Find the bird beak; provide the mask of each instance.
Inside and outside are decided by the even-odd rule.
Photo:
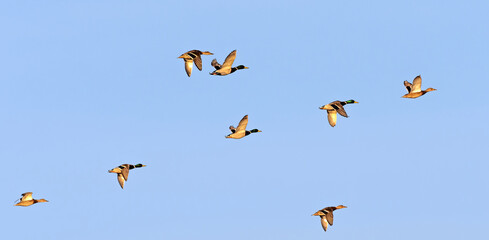
[[[244,67],[244,69],[249,69],[249,67]]]
[[[354,101],[354,103],[359,103],[356,101]]]
[[[260,130],[258,130],[258,132],[263,132]]]

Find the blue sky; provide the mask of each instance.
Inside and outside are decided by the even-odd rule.
[[[0,158],[3,164],[1,206],[4,239],[244,239],[487,239],[489,203],[486,150],[489,134],[489,111],[487,102],[489,51],[488,3],[484,1],[374,1],[239,1],[187,1],[183,3],[160,1],[85,1],[81,2],[37,1],[2,1],[0,5],[0,133]],[[234,64],[251,67],[224,77],[210,76],[212,58],[222,61],[235,48],[238,54]],[[350,118],[339,117],[335,129],[328,125],[326,113],[317,108],[332,101],[354,99],[360,103],[345,106]],[[179,55],[191,49],[214,52],[214,56],[203,56],[203,72],[194,69],[191,79],[187,77]],[[406,91],[402,83],[419,75],[423,77],[423,88],[433,87],[439,90],[416,99],[401,99]],[[229,125],[236,125],[246,113],[249,117],[248,127],[264,131],[239,140],[225,139]],[[313,213],[321,208],[340,204],[349,207],[335,212],[335,224],[325,234]],[[144,163],[146,168],[132,170],[124,191],[118,186],[115,174],[108,174],[107,170],[123,163]],[[13,206],[14,200],[27,190],[50,201],[25,208]]]

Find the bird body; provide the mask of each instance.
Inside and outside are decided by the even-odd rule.
[[[243,66],[245,65],[240,65],[236,67],[232,67],[232,63],[233,64],[236,57],[236,50],[234,50],[227,56],[223,64],[222,65],[218,63],[216,59],[212,60],[211,64],[216,70],[213,72],[209,74],[213,75],[217,75],[224,76],[232,73],[238,70],[244,69],[248,69],[248,67]]]
[[[229,128],[232,133],[226,136],[226,138],[230,138],[239,139],[244,137],[252,133],[261,132],[261,131],[257,129],[247,130],[246,131],[246,127],[248,123],[248,115],[245,115],[241,120],[237,128],[234,128],[234,126],[230,126]]]
[[[347,104],[357,103],[359,103],[354,100],[350,100],[346,101],[335,101],[325,105],[322,106],[318,109],[327,110],[329,123],[333,128],[336,124],[337,118],[337,113],[344,117],[348,117],[348,116],[343,106]]]
[[[321,224],[325,232],[326,230],[327,232],[328,225],[333,225],[333,217],[334,219],[333,212],[338,209],[346,208],[348,207],[341,205],[337,205],[339,206],[333,207],[334,206],[324,208],[320,210],[313,214],[313,216],[320,216],[321,220]]]
[[[414,78],[412,85],[410,82],[406,81],[404,81],[404,84],[408,92],[408,93],[402,96],[404,98],[417,98],[431,91],[436,91],[436,89],[432,88],[428,88],[425,90],[421,90],[421,86],[422,80],[419,74],[415,79]]]
[[[26,207],[32,205],[36,203],[43,202],[48,202],[47,200],[43,199],[33,199],[32,196],[32,192],[25,192],[27,193],[23,193],[21,198],[18,201],[20,202],[14,205],[15,206],[22,206]]]
[[[185,53],[178,57],[179,58],[183,58],[185,63],[185,69],[188,76],[189,77],[190,77],[192,72],[193,67],[193,63],[201,72],[202,68],[202,62],[201,55],[212,55],[214,54],[207,51],[202,52],[202,51],[197,50],[192,50]]]
[[[123,189],[125,182],[128,178],[129,170],[136,168],[146,167],[145,166],[147,165],[139,164],[134,165],[128,164],[123,164],[119,166],[108,171],[110,173],[116,173],[118,181],[122,189]]]

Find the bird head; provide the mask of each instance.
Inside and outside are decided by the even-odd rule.
[[[235,68],[242,70],[240,69],[248,69],[250,68],[243,65],[239,65]]]

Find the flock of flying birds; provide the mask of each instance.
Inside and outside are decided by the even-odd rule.
[[[222,65],[218,63],[216,59],[212,60],[211,65],[216,69],[209,74],[223,76],[233,73],[238,70],[249,69],[242,64],[232,68],[236,55],[236,49],[227,56]],[[337,121],[337,113],[344,117],[348,116],[343,106],[348,104],[359,103],[354,100],[348,100],[346,101],[334,101],[328,104],[319,107],[319,109],[327,111],[329,124],[334,127]],[[188,76],[191,76],[194,64],[202,72],[202,62],[201,55],[214,55],[207,51],[191,50],[178,57],[183,59],[185,63],[185,70]],[[437,90],[433,88],[428,88],[425,90],[421,90],[421,85],[422,81],[421,76],[416,76],[412,83],[404,80],[404,85],[409,92],[401,97],[406,98],[417,98],[431,91]],[[231,134],[227,135],[226,138],[240,139],[252,133],[262,132],[258,129],[246,130],[248,122],[248,115],[245,115],[239,123],[237,129],[233,126],[229,127]],[[321,224],[325,232],[329,225],[333,225],[333,211],[348,207],[341,205],[323,208],[312,215],[321,217]],[[110,173],[116,173],[119,184],[123,190],[125,181],[127,181],[130,169],[145,167],[147,165],[139,164],[134,165],[128,164],[123,164],[108,171]],[[33,199],[32,192],[25,192],[14,206],[29,206],[39,202],[49,202],[44,199]]]

